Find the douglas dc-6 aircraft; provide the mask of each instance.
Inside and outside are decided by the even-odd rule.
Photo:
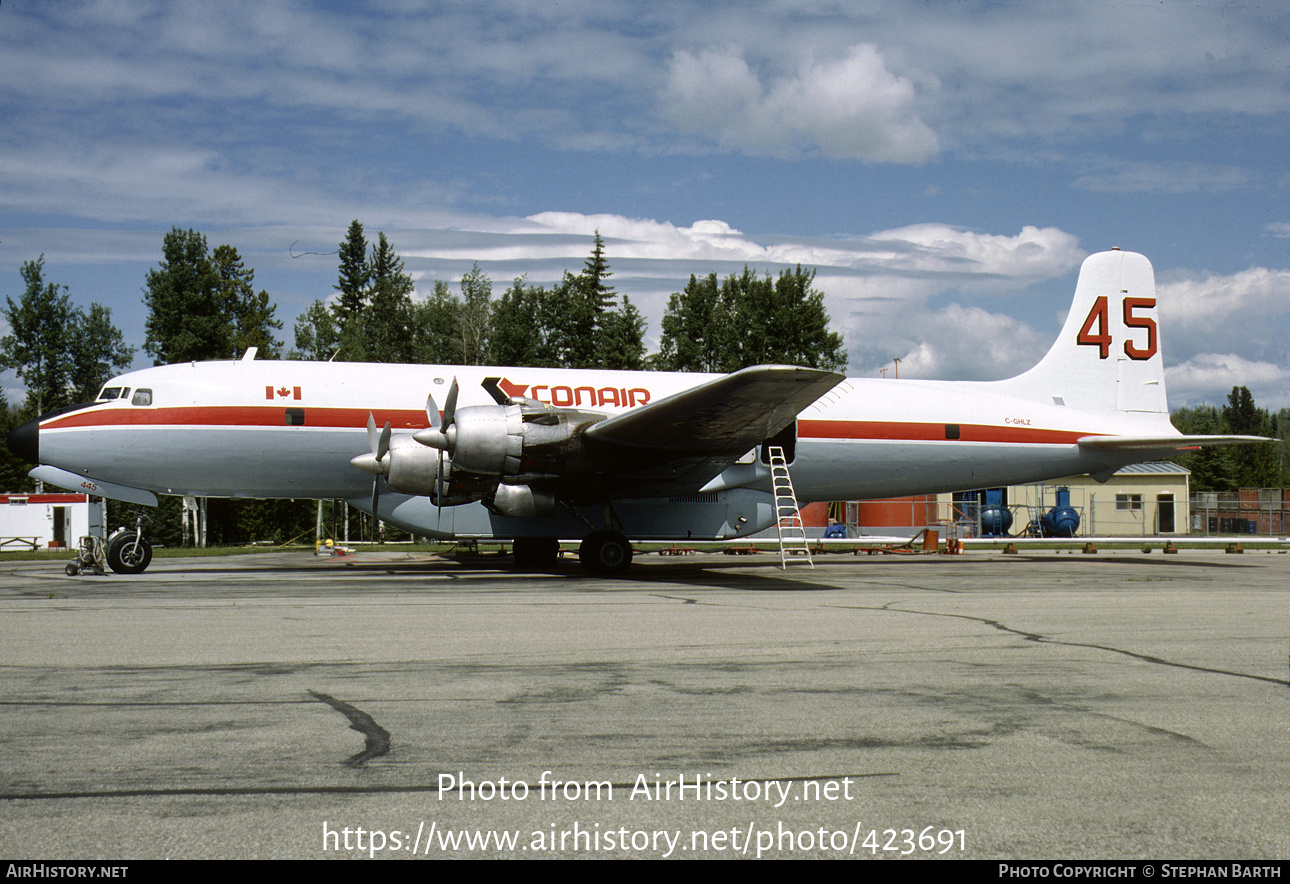
[[[869,499],[990,487],[1089,473],[1105,482],[1117,468],[1202,445],[1253,443],[1258,436],[1181,436],[1168,420],[1153,268],[1144,256],[1117,250],[1089,256],[1081,269],[1073,304],[1059,338],[1039,364],[1019,376],[991,383],[846,378],[830,372],[787,366],[759,366],[724,375],[521,368],[261,361],[253,359],[172,365],[131,372],[110,380],[97,401],[54,411],[13,430],[12,450],[39,466],[30,475],[52,485],[143,505],[156,505],[158,494],[224,497],[346,499],[355,507],[414,534],[445,538],[512,538],[518,564],[541,567],[558,556],[558,538],[581,537],[580,560],[592,574],[617,574],[629,567],[634,539],[726,539],[747,536],[777,522],[765,449],[782,447],[801,501]],[[113,570],[138,573],[152,557],[140,530],[117,535],[108,552]]]

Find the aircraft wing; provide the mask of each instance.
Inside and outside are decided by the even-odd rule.
[[[1156,437],[1128,436],[1089,436],[1078,439],[1077,444],[1082,448],[1101,451],[1152,450],[1187,450],[1216,445],[1249,445],[1276,440],[1264,437],[1240,435],[1199,435],[1191,436],[1180,435]]]
[[[616,470],[615,485],[641,483],[656,494],[666,490],[696,490],[762,441],[782,431],[803,410],[844,379],[843,375],[828,371],[789,366],[756,366],[720,377],[680,393],[598,422],[585,431],[586,442],[598,460],[628,465],[628,469]]]

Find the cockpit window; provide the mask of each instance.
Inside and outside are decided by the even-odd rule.
[[[131,401],[132,405],[139,406],[148,406],[152,404],[152,389],[141,388],[136,390]]]
[[[119,398],[122,388],[120,387],[104,387],[98,398],[100,400],[110,400]]]

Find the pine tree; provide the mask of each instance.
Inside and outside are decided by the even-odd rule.
[[[208,253],[206,237],[194,231],[175,228],[164,237],[163,260],[158,268],[148,272],[143,301],[149,310],[145,323],[145,351],[152,355],[156,365],[229,357],[233,356],[233,329],[221,299],[219,278]]]
[[[367,260],[367,244],[362,224],[355,218],[348,229],[345,240],[340,243],[339,250],[340,263],[338,284],[334,288],[340,294],[335,303],[334,311],[337,319],[342,327],[359,315],[368,303],[369,270]]]
[[[361,359],[392,363],[411,361],[413,348],[409,333],[412,315],[414,284],[404,269],[404,264],[390,244],[384,232],[380,232],[367,266],[368,307],[362,312],[364,352]]]
[[[256,347],[260,358],[273,359],[280,358],[281,346],[273,331],[282,329],[282,322],[274,317],[276,306],[270,302],[267,291],[254,292],[254,270],[247,268],[236,248],[229,245],[220,245],[213,251],[212,263],[219,281],[218,297],[233,325],[233,342],[234,354],[245,353],[249,347]]]

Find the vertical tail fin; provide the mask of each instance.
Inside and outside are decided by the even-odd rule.
[[[1043,402],[1090,410],[1167,413],[1167,406],[1153,270],[1149,261],[1140,254],[1116,250],[1090,255],[1082,265],[1070,313],[1055,344],[1034,368],[1003,383],[1015,394]]]

